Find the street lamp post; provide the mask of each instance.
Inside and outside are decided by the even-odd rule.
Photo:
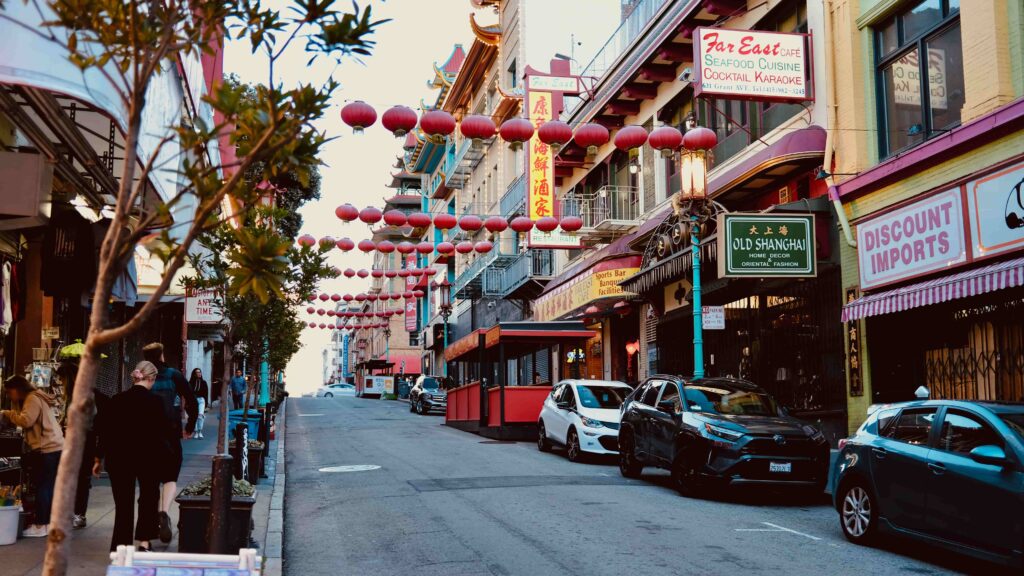
[[[703,330],[701,292],[700,239],[702,225],[711,217],[713,206],[707,199],[707,161],[711,150],[717,143],[717,135],[712,131],[703,127],[696,127],[687,131],[684,136],[680,162],[681,187],[678,194],[679,200],[674,206],[679,222],[676,226],[684,226],[688,224],[691,246],[693,278],[692,284],[694,367],[694,378],[701,378],[705,376],[703,353]]]
[[[446,273],[438,284],[440,301],[439,310],[444,322],[444,349],[448,348],[448,324],[449,318],[452,312],[451,293],[451,285],[447,278]],[[447,361],[443,362],[444,367],[443,374],[446,378],[448,376],[447,369]]]

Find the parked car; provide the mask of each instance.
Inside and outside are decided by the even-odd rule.
[[[625,477],[638,478],[646,465],[671,470],[674,485],[681,494],[694,495],[706,489],[731,485],[763,485],[805,489],[814,493],[822,492],[828,476],[830,446],[819,430],[788,415],[765,390],[749,382],[727,378],[707,378],[689,381],[676,376],[657,375],[648,379],[624,402],[619,437],[620,471]]]
[[[337,396],[355,396],[355,386],[347,383],[336,383],[327,385],[318,389],[316,393],[316,397],[322,397],[331,398]]]
[[[567,458],[575,463],[588,454],[616,454],[618,450],[618,435],[621,404],[633,389],[621,382],[600,380],[566,380],[555,386],[543,404],[538,424],[538,448],[542,451],[549,451],[554,444],[565,446]]]
[[[445,377],[440,376],[420,375],[409,392],[410,411],[423,415],[427,414],[433,410],[446,411],[447,403],[447,392],[444,387]]]
[[[877,407],[852,437],[841,443],[834,501],[844,536],[855,543],[870,544],[881,531],[894,532],[996,562],[1024,567],[1024,404],[934,400],[921,400]]]

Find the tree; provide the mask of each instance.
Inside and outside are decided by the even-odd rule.
[[[101,347],[135,333],[149,318],[199,236],[238,215],[223,213],[224,199],[230,195],[243,207],[256,205],[260,191],[244,186],[246,173],[262,162],[261,181],[291,173],[301,182],[309,182],[309,167],[319,164],[318,153],[328,138],[312,124],[326,113],[337,82],[328,77],[323,83],[283,87],[275,80],[274,65],[297,39],[312,58],[368,55],[374,43],[369,37],[383,21],[373,21],[369,7],[361,11],[354,3],[350,12],[338,11],[335,0],[290,0],[282,11],[261,0],[158,0],[147,2],[116,0],[29,0],[44,23],[22,21],[8,14],[0,0],[0,19],[23,28],[61,47],[76,66],[98,72],[116,93],[127,112],[124,140],[124,158],[111,223],[100,247],[94,300],[106,302],[137,241],[159,229],[162,235],[165,276],[152,297],[123,325],[111,325],[106,306],[93,306],[68,416],[65,444],[58,471],[51,524],[43,573],[48,576],[66,574],[68,563],[70,521]],[[148,157],[141,157],[138,148],[147,93],[154,78],[176,68],[179,58],[192,57],[219,44],[224,35],[247,42],[253,51],[266,57],[269,71],[267,85],[255,88],[253,99],[244,98],[239,86],[229,82],[216,85],[204,99],[220,120],[213,126],[196,117],[170,128]],[[263,302],[281,290],[280,260],[271,241],[255,236],[241,239],[236,261],[252,268],[233,277],[232,290],[254,294]],[[152,173],[171,168],[159,152],[172,140],[180,144],[182,155],[174,157],[182,184],[168,203],[139,207]],[[188,197],[194,200],[195,212],[179,242],[168,233],[171,209]],[[228,164],[214,160],[208,149],[223,135],[236,149],[237,160]]]

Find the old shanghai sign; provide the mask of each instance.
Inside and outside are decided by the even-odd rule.
[[[796,102],[814,100],[808,35],[699,27],[697,31],[694,62],[697,69],[695,95],[719,96],[757,100],[772,100]]]
[[[734,213],[718,215],[718,252],[719,277],[814,277],[816,273],[815,241],[814,232],[815,221],[813,214],[791,214]]]

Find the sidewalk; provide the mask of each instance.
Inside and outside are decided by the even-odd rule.
[[[109,563],[109,547],[114,518],[114,506],[108,478],[102,477],[93,481],[87,515],[88,527],[72,531],[71,556],[68,573],[71,576],[95,576],[104,574]],[[207,414],[203,438],[182,441],[184,460],[178,484],[178,490],[211,473],[211,456],[216,454],[218,420],[215,406],[214,413]],[[13,545],[0,547],[0,555],[3,559],[0,573],[13,576],[34,576],[41,574],[46,538],[33,539],[20,539]],[[274,440],[268,447],[271,458],[267,464],[268,479],[260,479],[257,490],[257,500],[253,516],[255,527],[252,535],[261,549],[266,539],[270,502],[274,485],[274,475],[278,443]],[[174,539],[167,545],[154,540],[154,551],[177,551],[177,505],[169,512],[175,532]],[[278,439],[282,436],[279,422]]]

